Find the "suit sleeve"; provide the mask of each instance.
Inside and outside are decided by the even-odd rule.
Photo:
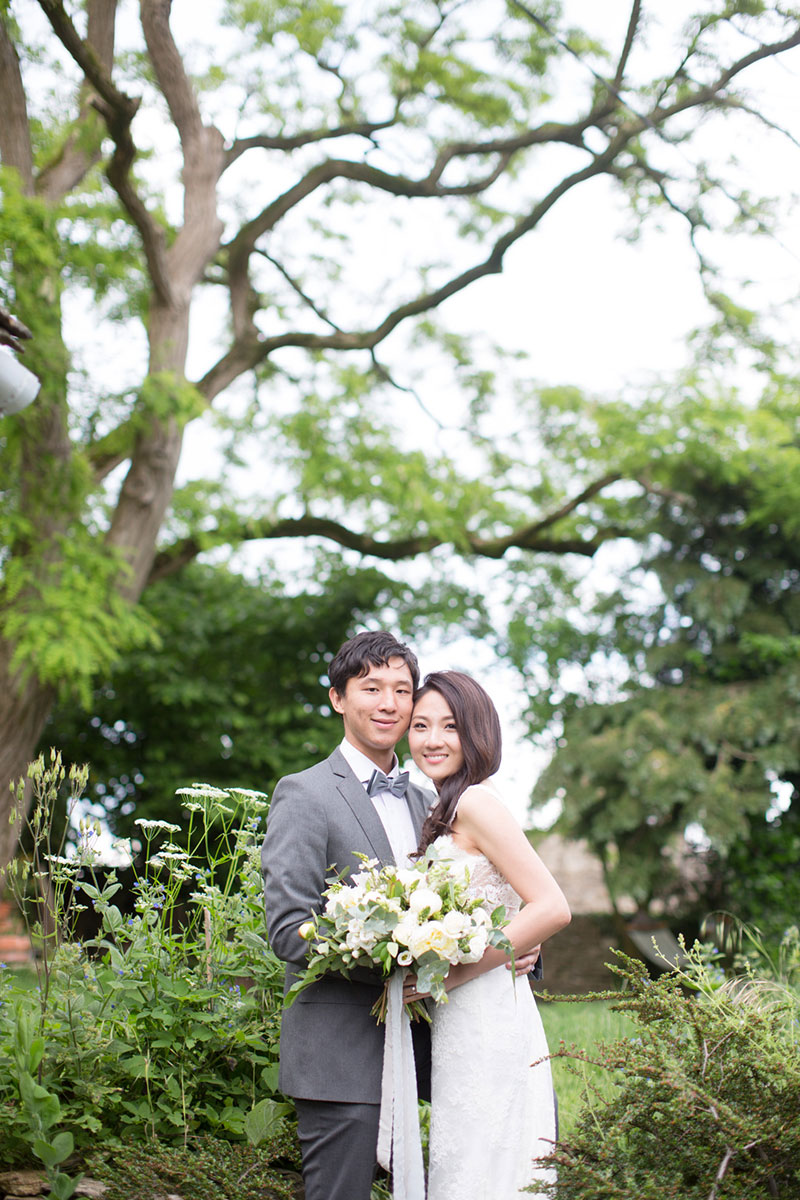
[[[295,775],[280,780],[273,794],[262,852],[262,872],[264,880],[267,927],[272,950],[284,961],[299,962],[305,958],[305,945],[298,935],[299,927],[321,908],[321,894],[326,885],[328,844],[327,819],[324,808],[307,783]]]

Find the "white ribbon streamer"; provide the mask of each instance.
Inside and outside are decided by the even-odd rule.
[[[425,1200],[425,1184],[418,1111],[415,1063],[409,1016],[402,998],[404,972],[398,971],[389,979],[382,1081],[381,1109],[377,1153],[378,1162],[387,1170],[392,1169],[394,1200]]]

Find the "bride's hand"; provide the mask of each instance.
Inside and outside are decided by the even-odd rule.
[[[506,965],[509,970],[513,968],[517,976],[528,974],[536,964],[540,955],[541,949],[541,945],[537,945],[523,955],[516,958],[514,964],[509,960]]]

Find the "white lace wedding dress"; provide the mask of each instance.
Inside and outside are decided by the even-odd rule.
[[[502,965],[449,992],[449,1002],[435,1006],[432,1024],[432,1095],[429,1155],[428,1200],[519,1200],[520,1188],[555,1179],[553,1168],[534,1168],[532,1160],[552,1153],[555,1136],[555,1110],[549,1061],[540,1061],[548,1052],[546,1037],[527,978],[514,979],[512,972]],[[502,903],[510,919],[520,908],[520,898],[487,857],[462,850],[449,835],[435,840],[436,849],[459,864],[466,862],[470,870],[470,890],[484,901],[489,912]]]

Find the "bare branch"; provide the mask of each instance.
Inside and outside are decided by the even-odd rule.
[[[180,137],[183,153],[184,224],[167,255],[175,290],[189,289],[195,284],[218,249],[223,227],[218,214],[216,189],[224,164],[224,142],[221,134],[215,127],[204,125],[195,93],[172,35],[169,23],[171,0],[140,0],[141,22],[150,57],[161,89]]]
[[[315,143],[349,136],[362,137],[370,139],[378,132],[391,127],[396,123],[398,114],[396,112],[392,117],[380,122],[357,122],[327,129],[323,128],[305,131],[292,135],[281,136],[259,135],[235,140],[225,153],[224,170],[250,149],[276,150],[288,152]]]
[[[148,585],[177,572],[203,552],[218,546],[252,540],[321,537],[364,555],[390,561],[401,561],[428,553],[440,546],[451,544],[448,540],[435,534],[419,534],[396,540],[382,540],[366,533],[358,533],[333,520],[306,514],[300,518],[247,520],[235,527],[228,524],[216,531],[206,531],[199,537],[186,538],[162,550],[155,558],[148,580]],[[482,538],[465,530],[459,541],[458,550],[479,557],[501,559],[509,549],[516,548],[540,553],[575,554],[591,558],[605,541],[626,535],[626,531],[613,527],[599,531],[591,537],[572,536],[561,538],[550,536],[543,532],[619,477],[608,476],[592,485],[552,514],[499,538]]]
[[[152,218],[130,180],[130,170],[136,155],[136,148],[131,135],[130,127],[140,102],[129,97],[114,86],[93,48],[82,40],[59,0],[38,0],[57,36],[97,92],[93,104],[103,116],[115,145],[114,153],[107,169],[108,179],[140,233],[154,289],[164,304],[170,304],[171,288],[166,269],[164,232]]]
[[[612,484],[619,481],[622,477],[618,472],[609,473],[590,484],[580,493],[567,501],[557,509],[520,530],[514,531],[504,539],[494,539],[492,543],[498,550],[504,544],[506,549],[512,546],[526,548],[535,548],[540,542],[542,533],[573,513],[577,508]],[[491,557],[501,557],[503,550],[499,554],[495,553]]]
[[[641,5],[640,0],[634,0],[631,10],[625,40],[613,81],[614,87],[619,90],[623,82],[628,60],[634,43],[639,24]]]
[[[405,320],[432,310],[482,277],[502,272],[504,256],[515,243],[534,228],[559,198],[579,184],[608,170],[629,134],[621,135],[610,142],[603,154],[594,157],[588,166],[564,178],[523,218],[497,240],[485,260],[460,274],[433,291],[425,293],[391,311],[376,328],[364,331],[336,331],[325,334],[296,331],[265,338],[256,337],[251,331],[236,339],[231,347],[196,385],[209,402],[242,373],[253,368],[278,349],[292,346],[318,350],[327,349],[349,351],[362,349],[371,350]],[[230,262],[232,279],[247,275],[247,239],[239,240],[239,234],[232,244],[237,246],[237,257]]]
[[[766,128],[783,136],[796,147],[800,148],[800,139],[793,135],[791,131],[778,123],[773,121],[738,97],[726,97],[720,101],[720,107],[726,108],[743,112],[755,119]]]
[[[327,324],[333,329],[341,332],[341,327],[336,324],[313,300],[303,289],[297,280],[295,280],[282,264],[265,250],[258,250],[257,253],[272,264],[309,309],[322,321]]]
[[[779,55],[800,45],[800,23],[794,33],[790,36],[777,42],[761,44],[748,54],[736,60],[728,67],[721,71],[716,80],[709,84],[700,86],[688,92],[682,99],[664,107],[658,106],[651,110],[648,122],[655,126],[660,125],[679,113],[711,103],[724,105],[728,100],[721,96],[727,86],[744,71],[756,63]]]
[[[135,114],[139,103],[117,90],[93,46],[83,41],[64,8],[60,0],[38,0],[54,31],[59,39],[107,106],[121,110],[130,109],[130,119]]]
[[[79,90],[79,113],[68,136],[54,158],[42,167],[36,181],[36,192],[51,203],[55,203],[77,186],[92,166],[101,160],[102,152],[102,126],[99,114],[93,118],[100,126],[94,139],[87,138],[87,127],[93,104],[90,82],[86,78]],[[110,79],[113,66],[117,0],[90,0],[88,8],[87,43],[94,51],[101,67]]]

